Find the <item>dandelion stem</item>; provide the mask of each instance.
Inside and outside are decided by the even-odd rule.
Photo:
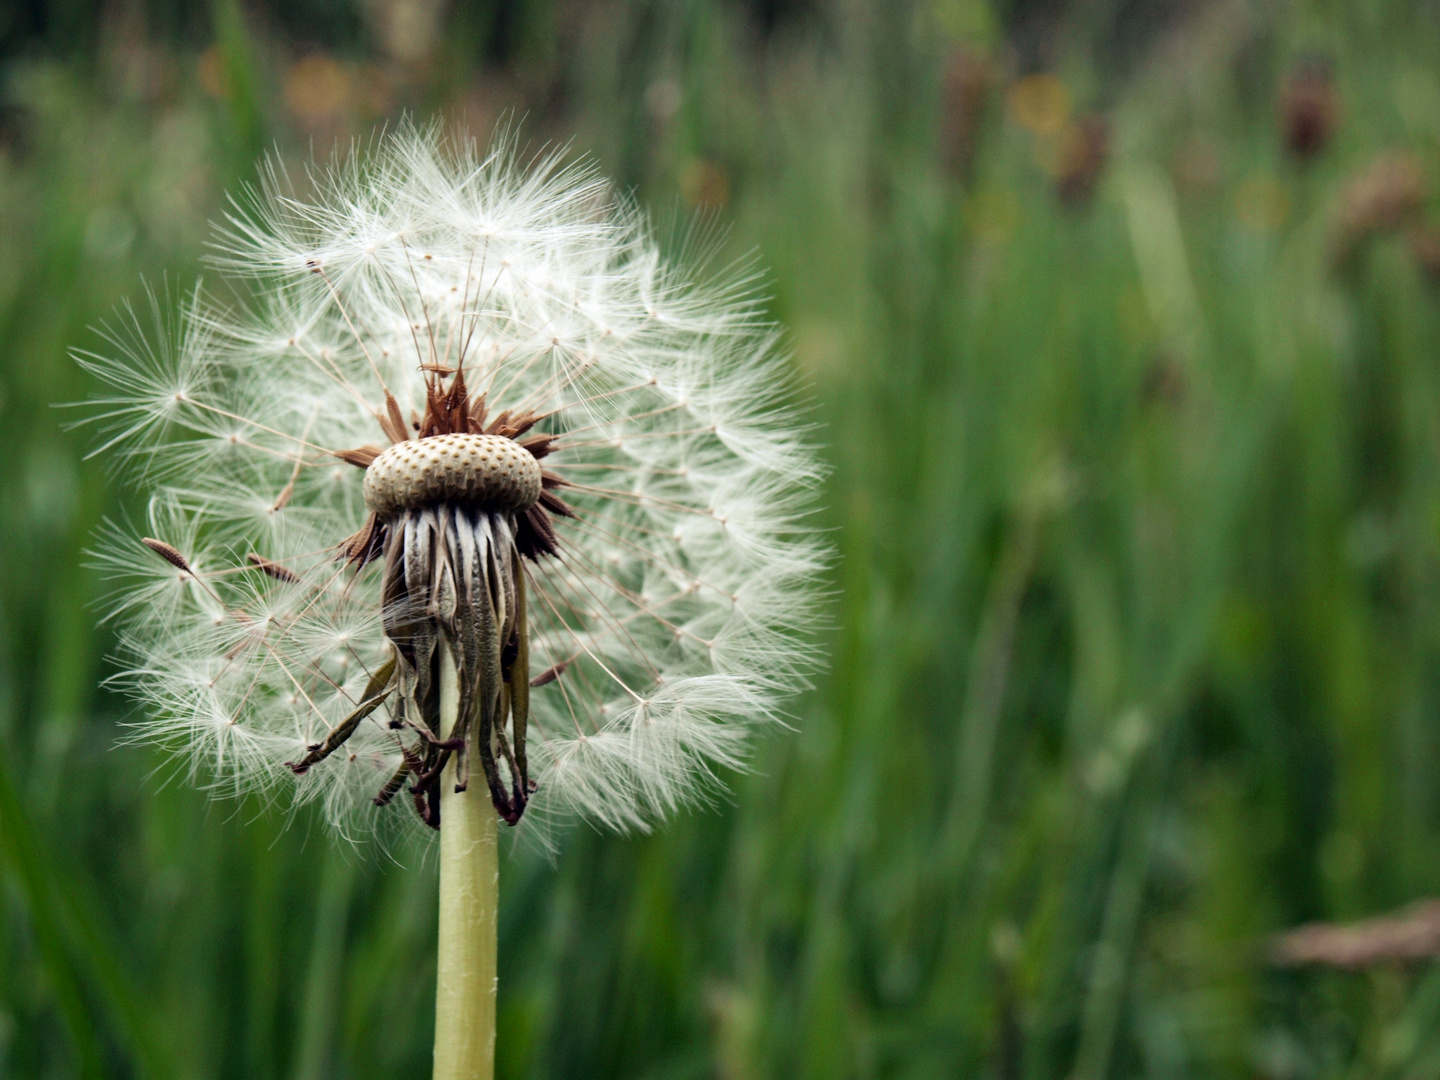
[[[492,1080],[495,1030],[496,958],[498,893],[497,817],[485,784],[472,781],[465,792],[455,793],[456,759],[452,758],[441,778],[439,929],[434,1080]],[[447,737],[454,724],[458,707],[458,681],[454,660],[448,648],[441,647],[441,714]]]

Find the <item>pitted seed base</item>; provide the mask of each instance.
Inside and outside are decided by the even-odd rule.
[[[368,466],[362,488],[367,507],[383,519],[400,511],[438,502],[477,503],[523,511],[536,504],[541,492],[541,469],[535,458],[511,439],[496,435],[450,434],[397,443],[384,451]]]

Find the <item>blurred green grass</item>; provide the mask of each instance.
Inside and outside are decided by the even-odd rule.
[[[150,750],[116,746],[127,706],[96,685],[106,671],[83,553],[101,516],[128,505],[53,406],[91,391],[67,356],[141,279],[192,281],[224,189],[248,178],[265,145],[296,161],[405,108],[462,118],[480,137],[508,114],[534,141],[571,139],[666,221],[702,214],[727,227],[725,254],[756,253],[806,379],[833,469],[821,521],[837,542],[829,670],[722,805],[643,838],[572,832],[554,863],[517,851],[503,867],[499,1076],[644,1077],[1425,1077],[1440,1074],[1440,968],[1414,962],[1353,973],[1268,966],[1266,936],[1308,919],[1357,919],[1440,891],[1440,298],[1424,243],[1440,210],[1440,16],[1420,5],[833,3],[303,5],[260,11],[217,0],[199,14],[163,4],[52,8],[46,25],[0,29],[0,403],[0,805],[0,1075],[23,1077],[378,1077],[427,1073],[433,1002],[433,869],[419,850],[390,860],[333,846],[314,822],[198,795]],[[1286,153],[1278,110],[1289,73],[1317,54],[1331,62],[1340,119],[1324,152],[1305,163]],[[1071,147],[1087,114],[1105,116],[1104,167],[1077,178]],[[1355,183],[1368,174],[1402,211],[1364,218]]]

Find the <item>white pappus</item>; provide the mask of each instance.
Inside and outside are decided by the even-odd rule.
[[[714,766],[740,767],[754,727],[773,720],[816,660],[805,640],[827,547],[806,523],[821,468],[791,407],[789,370],[749,280],[703,285],[662,256],[642,217],[587,166],[550,154],[521,165],[504,137],[487,152],[439,130],[405,125],[311,175],[310,194],[298,197],[277,167],[235,207],[218,236],[216,264],[246,298],[222,305],[197,289],[171,316],[153,299],[155,330],[130,314],[107,334],[111,349],[77,357],[111,389],[94,403],[101,447],[150,498],[144,528],[106,527],[95,556],[114,586],[108,609],[123,640],[122,682],[144,709],[133,734],[188,755],[194,779],[226,791],[260,789],[323,802],[326,815],[349,834],[402,814],[439,827],[436,777],[452,753],[464,779],[473,755],[503,820],[574,814],[616,829],[640,828],[715,789]],[[441,737],[435,664],[442,648],[454,656],[473,742]]]

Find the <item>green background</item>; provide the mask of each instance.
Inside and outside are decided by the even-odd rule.
[[[678,246],[696,217],[724,229],[724,254],[756,257],[806,383],[832,471],[819,521],[835,539],[825,673],[722,803],[639,838],[571,830],[553,861],[519,850],[502,863],[500,1077],[754,1078],[1440,1077],[1440,967],[1418,960],[1347,971],[1273,966],[1266,940],[1294,924],[1378,915],[1440,891],[1440,235],[1440,9],[1435,3],[1186,0],[317,0],[280,4],[10,0],[0,23],[0,1076],[192,1078],[426,1077],[433,1020],[435,862],[420,848],[385,857],[335,845],[312,815],[205,797],[155,751],[118,744],[128,705],[101,687],[111,637],[96,626],[99,583],[83,557],[101,517],[134,505],[54,406],[94,392],[67,350],[100,347],[94,326],[147,281],[188,284],[201,270],[208,227],[267,146],[298,163],[401,113],[447,116],[482,138],[509,117],[532,143],[569,142],[639,198]],[[1285,96],[1296,71],[1329,69],[1332,137],[1313,159],[1286,152]]]

